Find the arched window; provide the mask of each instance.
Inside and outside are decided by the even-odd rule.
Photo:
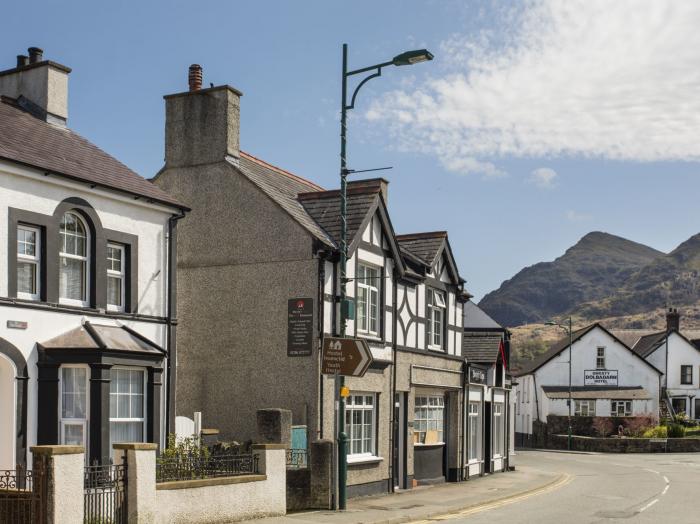
[[[60,242],[59,251],[60,263],[59,296],[61,302],[71,305],[89,306],[89,237],[87,228],[84,222],[76,213],[68,212],[63,215],[60,225]]]

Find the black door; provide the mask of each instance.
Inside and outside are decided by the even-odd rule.
[[[393,479],[395,488],[401,489],[406,488],[405,468],[406,446],[405,438],[406,432],[406,428],[405,397],[403,393],[396,393],[394,405],[394,422]]]
[[[492,468],[491,435],[492,424],[491,403],[486,401],[484,404],[484,415],[483,419],[484,429],[484,453],[483,457],[484,463],[484,473],[490,473]]]

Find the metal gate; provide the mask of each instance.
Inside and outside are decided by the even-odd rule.
[[[94,465],[85,467],[84,498],[84,523],[89,524],[127,524],[128,517],[126,492],[127,480],[127,471],[126,456],[122,464]]]
[[[15,470],[0,470],[0,522],[5,523],[28,524],[43,523],[45,518],[44,513],[46,501],[46,469],[42,460],[35,460],[34,470],[27,470],[18,465]]]

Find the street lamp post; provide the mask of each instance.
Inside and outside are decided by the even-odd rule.
[[[367,82],[373,78],[381,76],[382,68],[391,65],[400,66],[413,64],[434,59],[433,55],[425,49],[406,52],[396,56],[392,60],[371,66],[349,71],[347,67],[347,44],[343,44],[342,57],[342,85],[340,171],[341,180],[340,191],[341,248],[340,263],[340,337],[346,337],[346,324],[351,307],[347,299],[346,287],[348,280],[346,273],[348,253],[347,244],[347,177],[350,172],[347,168],[346,151],[347,111],[354,108],[356,97],[361,87]],[[339,400],[338,415],[338,507],[342,510],[346,509],[347,453],[347,436],[345,432],[345,398],[339,394],[344,385],[344,376],[336,376],[336,385]],[[347,101],[347,83],[349,76],[373,71],[358,84],[353,93],[349,105]]]
[[[544,325],[557,326],[567,331],[569,338],[569,355],[568,366],[569,370],[568,385],[568,418],[567,441],[567,449],[572,450],[572,370],[572,317],[569,315],[568,322],[568,326],[553,322],[546,322]]]

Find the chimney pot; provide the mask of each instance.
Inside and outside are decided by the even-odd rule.
[[[41,48],[35,47],[31,47],[28,49],[29,57],[29,62],[32,64],[39,62],[41,62],[43,58],[43,51]]]
[[[202,87],[203,74],[201,65],[197,64],[192,64],[189,68],[188,83],[189,81],[189,91],[199,91]]]
[[[17,67],[20,68],[25,66],[29,64],[29,57],[25,55],[17,55]]]

